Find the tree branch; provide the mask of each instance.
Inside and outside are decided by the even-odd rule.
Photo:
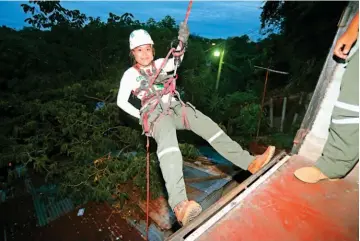
[[[106,103],[106,100],[101,99],[96,97],[89,96],[85,94],[84,96],[88,98],[100,101]]]

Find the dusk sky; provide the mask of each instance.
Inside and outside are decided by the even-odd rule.
[[[210,38],[225,38],[231,36],[240,36],[247,33],[251,39],[255,40],[259,38],[260,19],[261,9],[263,2],[259,1],[198,1],[194,0],[188,23],[191,33]],[[99,17],[106,22],[109,11],[121,16],[125,12],[132,13],[136,19],[142,22],[146,21],[151,17],[157,21],[162,19],[167,15],[172,16],[178,23],[184,19],[188,4],[188,1],[127,1],[61,1],[62,6],[68,9],[77,9],[88,16]],[[24,19],[28,17],[23,11],[20,5],[22,3],[29,3],[24,1],[0,1],[0,25],[5,25],[9,27],[19,29],[26,25]]]

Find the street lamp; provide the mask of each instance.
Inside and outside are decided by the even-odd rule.
[[[218,90],[219,82],[222,68],[224,55],[225,51],[225,43],[224,41],[224,46],[222,50],[222,51],[217,50],[213,52],[215,57],[219,57],[220,56],[218,71],[217,75],[216,86],[216,91]]]
[[[221,53],[219,50],[215,50],[213,54],[215,57],[219,57]]]

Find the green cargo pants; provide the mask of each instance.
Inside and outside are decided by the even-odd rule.
[[[358,160],[359,156],[359,85],[359,52],[358,49],[351,58],[347,66],[342,80],[340,92],[337,102],[335,104],[330,125],[328,138],[325,144],[322,155],[316,162],[315,166],[319,168],[324,174],[330,178],[340,178],[345,176],[354,167]]]
[[[169,198],[168,203],[173,210],[176,205],[182,201],[187,199],[185,184],[183,176],[183,159],[179,148],[176,131],[186,129],[183,122],[182,115],[182,107],[181,103],[177,101],[172,101],[170,108],[170,113],[159,118],[155,123],[152,129],[152,135],[157,143],[157,154],[160,164],[160,166],[165,183]],[[223,131],[215,122],[192,106],[186,104],[185,111],[188,121],[190,130],[204,139],[218,152],[224,157],[242,169],[247,170],[248,166],[255,158],[246,151],[242,149],[240,145],[234,141],[227,135]],[[159,105],[149,117],[149,123],[154,121],[161,111]]]

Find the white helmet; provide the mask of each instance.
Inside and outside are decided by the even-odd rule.
[[[130,48],[131,50],[137,47],[142,45],[149,44],[153,45],[154,43],[150,35],[146,30],[140,29],[138,30],[134,30],[130,35],[129,41],[130,43]]]

